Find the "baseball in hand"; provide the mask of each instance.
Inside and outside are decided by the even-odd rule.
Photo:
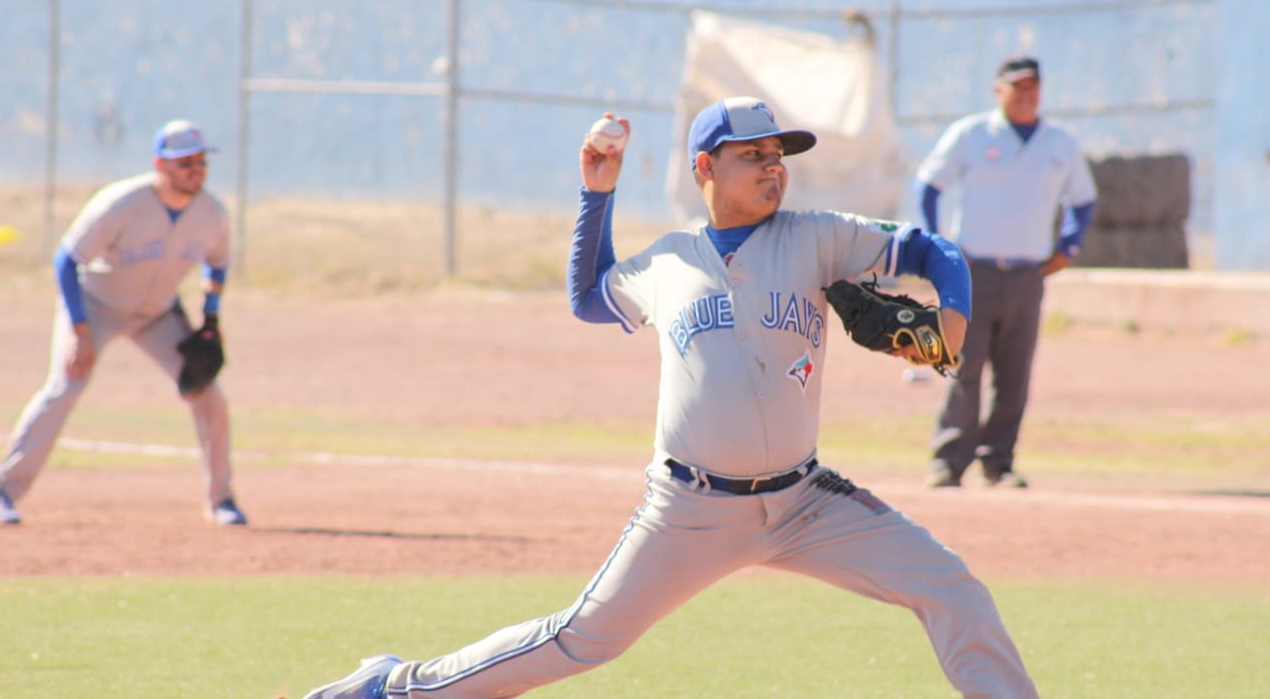
[[[624,148],[628,137],[625,129],[621,123],[614,119],[606,117],[594,122],[586,136],[586,143],[602,153],[606,153],[609,147],[614,146],[619,151]]]

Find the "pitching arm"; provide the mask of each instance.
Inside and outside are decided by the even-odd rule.
[[[613,192],[595,192],[582,187],[578,216],[575,225],[569,259],[567,280],[571,309],[574,315],[584,321],[594,323],[616,323],[620,320],[605,303],[598,283],[602,276],[615,262],[611,222],[614,198]]]

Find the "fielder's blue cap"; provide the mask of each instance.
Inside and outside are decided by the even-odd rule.
[[[697,153],[712,151],[724,142],[747,141],[775,136],[780,138],[786,156],[807,151],[815,145],[817,139],[813,133],[803,130],[780,130],[772,112],[766,104],[754,97],[739,96],[725,99],[708,106],[697,115],[690,128],[688,138],[688,152],[691,168],[695,170]]]
[[[214,148],[209,147],[205,144],[201,131],[197,125],[190,121],[182,119],[176,119],[166,123],[157,131],[154,137],[154,154],[161,159],[176,159],[204,152],[215,152]]]

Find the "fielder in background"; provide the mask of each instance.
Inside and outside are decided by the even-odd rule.
[[[957,488],[976,457],[982,462],[984,482],[992,486],[1026,488],[1027,480],[1014,469],[1015,448],[1028,397],[1032,365],[1039,334],[1044,278],[1069,266],[1078,253],[1085,230],[1092,218],[1096,192],[1090,168],[1076,140],[1068,131],[1039,116],[1040,68],[1035,57],[1010,57],[1000,65],[994,85],[998,109],[961,118],[949,127],[917,172],[918,197],[926,232],[938,232],[938,203],[941,192],[960,184],[962,196],[950,236],[967,257],[972,277],[974,321],[969,325],[959,375],[949,382],[932,444],[933,454],[929,486]],[[986,364],[992,364],[992,399],[986,418],[981,421],[980,394]],[[1064,206],[1060,236],[1055,237],[1054,226],[1060,204]]]
[[[199,128],[187,120],[174,120],[164,125],[155,135],[153,171],[106,185],[91,198],[67,230],[53,259],[60,295],[53,326],[50,368],[46,382],[21,413],[0,468],[0,521],[15,525],[22,520],[14,506],[27,492],[46,461],[74,405],[86,387],[101,350],[113,339],[127,336],[171,378],[175,390],[184,361],[176,346],[193,333],[177,294],[179,282],[197,265],[203,265],[204,325],[215,326],[230,253],[229,219],[222,203],[203,187],[207,171],[206,148]],[[206,514],[211,521],[225,525],[246,525],[247,519],[236,504],[231,490],[230,431],[227,403],[217,383],[200,391],[182,394],[193,416],[206,474]]]
[[[588,322],[617,324],[628,332],[651,326],[658,334],[662,362],[654,458],[646,471],[647,496],[603,565],[570,608],[505,629],[453,653],[426,661],[405,662],[392,655],[372,656],[349,676],[311,692],[310,699],[405,697],[511,697],[596,667],[619,656],[649,628],[705,588],[748,565],[761,565],[817,578],[848,591],[911,609],[923,624],[947,678],[965,697],[1015,699],[1038,696],[987,588],[970,573],[962,560],[911,519],[816,460],[822,369],[830,329],[824,288],[840,278],[911,273],[930,279],[940,294],[944,326],[954,355],[961,344],[970,310],[968,270],[955,245],[910,226],[833,211],[792,212],[780,209],[789,176],[782,158],[813,148],[813,133],[780,129],[765,103],[750,97],[735,97],[713,104],[698,114],[690,129],[687,158],[710,214],[708,226],[669,233],[630,259],[615,262],[611,223],[623,151],[612,142],[601,152],[589,140],[579,153],[583,190],[567,269],[573,314]],[[857,652],[863,638],[843,640]]]

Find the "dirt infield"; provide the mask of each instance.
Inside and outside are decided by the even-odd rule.
[[[49,469],[23,503],[24,525],[0,529],[0,575],[466,574],[519,572],[588,574],[601,562],[642,497],[642,462],[538,465],[467,461],[426,461],[378,464],[322,463],[297,453],[292,464],[264,468],[240,461],[236,487],[253,526],[231,530],[212,528],[200,519],[198,468],[127,468],[84,470]],[[348,413],[409,419],[433,426],[525,425],[555,420],[582,421],[598,415],[653,424],[656,352],[651,332],[628,338],[614,329],[587,327],[571,318],[559,293],[506,294],[452,290],[317,304],[240,289],[226,310],[231,362],[224,383],[235,411],[338,406]],[[971,486],[959,492],[930,492],[921,487],[923,468],[917,463],[908,473],[867,472],[856,480],[924,524],[985,576],[1155,579],[1165,581],[1270,582],[1270,503],[1263,478],[1250,480],[1242,495],[1205,495],[1116,487],[1070,479],[1024,492],[999,492]],[[1163,406],[1181,404],[1212,420],[1265,420],[1270,409],[1270,373],[1263,369],[1268,341],[1121,333],[1113,329],[1075,328],[1043,340],[1030,419],[1150,417]],[[934,382],[905,384],[893,359],[865,355],[842,341],[831,343],[824,412],[840,416],[860,411],[932,416],[939,396]],[[35,390],[45,369],[51,290],[9,288],[1,295],[7,306],[0,332],[0,397],[16,406]],[[178,406],[162,378],[130,347],[109,348],[84,403],[100,406]]]

